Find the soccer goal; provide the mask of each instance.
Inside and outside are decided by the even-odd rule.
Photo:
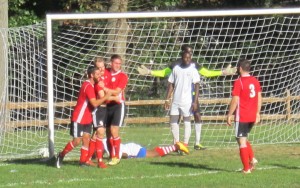
[[[142,65],[151,70],[162,70],[179,57],[181,45],[188,44],[193,47],[193,60],[198,62],[203,66],[211,70],[221,70],[229,65],[236,66],[238,58],[249,58],[252,62],[252,72],[261,82],[263,93],[262,122],[253,128],[250,140],[255,144],[290,143],[299,142],[300,128],[299,118],[300,112],[300,59],[300,20],[300,8],[293,9],[273,9],[198,11],[121,13],[77,14],[47,14],[47,22],[42,24],[6,30],[1,30],[1,36],[7,36],[8,71],[6,77],[7,83],[2,92],[1,101],[5,104],[5,108],[1,108],[2,121],[0,146],[1,158],[28,156],[39,154],[40,148],[48,147],[51,156],[65,145],[69,139],[69,121],[72,109],[75,104],[80,85],[85,78],[84,73],[87,66],[91,65],[95,56],[102,56],[108,61],[110,56],[116,52],[124,58],[124,71],[129,75],[129,82],[126,92],[127,104],[127,115],[125,121],[126,126],[133,124],[158,124],[168,130],[168,113],[163,110],[162,106],[166,91],[167,78],[161,78],[148,75],[140,75],[136,69]],[[210,147],[227,147],[235,144],[233,127],[226,127],[225,116],[227,112],[233,80],[238,76],[201,77],[200,100],[203,124],[201,142]],[[161,144],[168,144],[172,142],[172,138],[168,131],[164,131]],[[123,138],[127,140],[125,131]],[[192,136],[190,143],[194,140]]]

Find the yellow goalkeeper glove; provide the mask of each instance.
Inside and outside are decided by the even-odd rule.
[[[150,75],[151,74],[151,70],[150,70],[146,67],[143,65],[141,65],[141,66],[137,68],[137,72],[138,71],[140,75]]]
[[[224,68],[222,72],[224,76],[225,75],[235,75],[237,70],[237,68],[235,67],[231,67],[231,65],[228,65],[225,69]]]

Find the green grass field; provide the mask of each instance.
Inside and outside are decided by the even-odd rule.
[[[79,167],[77,158],[68,158],[64,162],[64,166],[60,169],[54,168],[54,160],[46,161],[39,159],[15,159],[0,162],[0,187],[90,187],[94,186],[101,187],[300,187],[300,143],[295,144],[261,145],[254,145],[254,150],[259,163],[256,170],[251,174],[244,175],[237,171],[242,167],[239,156],[237,147],[215,148],[209,148],[204,151],[195,151],[190,147],[190,155],[184,156],[173,153],[165,157],[158,158],[138,159],[128,159],[122,160],[120,164],[106,169],[100,169],[92,167]],[[137,142],[149,148],[154,147],[161,142],[160,127],[150,126],[148,127],[127,127],[124,136],[124,140]]]

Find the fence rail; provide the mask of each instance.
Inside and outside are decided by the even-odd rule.
[[[294,114],[291,113],[291,101],[300,100],[300,96],[291,96],[289,91],[287,91],[287,96],[282,98],[276,97],[263,98],[263,104],[273,103],[280,102],[285,103],[286,114],[261,114],[261,120],[294,119],[300,119],[300,113]],[[125,119],[125,123],[132,124],[146,124],[163,123],[168,121],[168,117],[128,117]],[[6,107],[8,110],[25,109],[43,108],[47,108],[47,102],[25,102],[21,103],[20,102],[16,103],[7,103]],[[9,127],[13,127],[15,128],[19,127],[38,126],[48,126],[48,120],[25,120],[23,121],[10,121],[6,123]],[[127,101],[125,105],[129,107],[136,106],[145,106],[154,105],[158,106],[164,104],[164,100],[139,100],[135,101]],[[199,99],[200,104],[206,105],[217,104],[229,104],[231,98],[217,98],[213,99]],[[208,121],[213,120],[218,121],[222,121],[226,120],[226,115],[220,116],[204,116],[206,115],[200,117],[204,121]],[[69,101],[67,102],[61,102],[55,103],[55,108],[64,107],[71,107],[75,106],[76,102],[74,101]],[[66,124],[70,123],[70,119],[57,119],[57,117],[54,121],[55,124]]]

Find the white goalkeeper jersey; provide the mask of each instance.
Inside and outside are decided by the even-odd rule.
[[[169,77],[168,81],[174,85],[173,103],[181,105],[190,104],[192,103],[192,93],[194,85],[195,84],[200,82],[200,76],[194,64],[190,64],[190,66],[183,69],[180,65],[176,65],[173,69],[171,74]]]

